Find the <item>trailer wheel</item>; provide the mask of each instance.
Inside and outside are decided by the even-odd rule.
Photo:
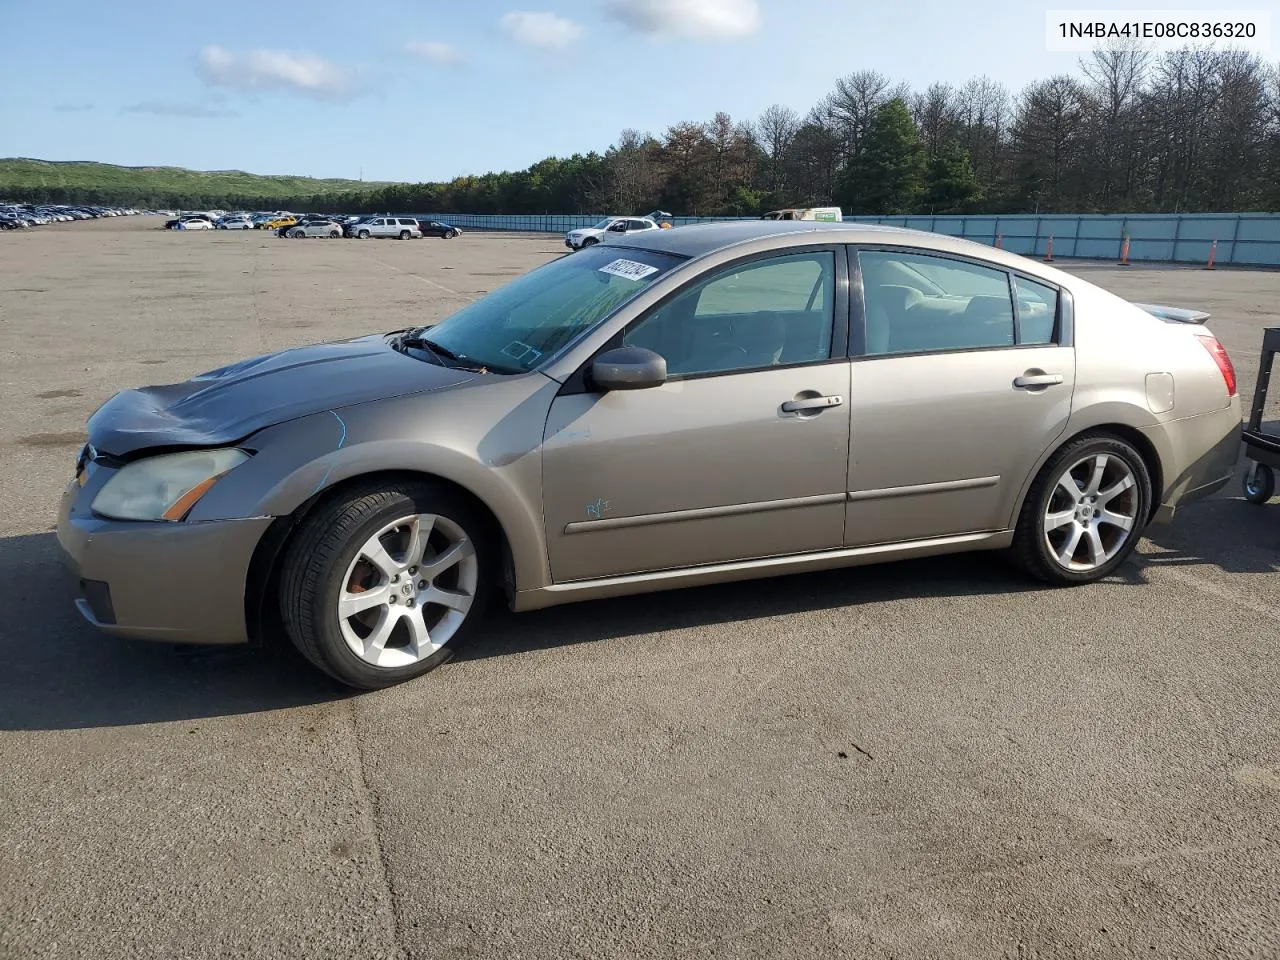
[[[1242,481],[1242,487],[1245,499],[1254,504],[1265,504],[1271,499],[1275,492],[1275,473],[1269,465],[1255,462],[1245,474]]]

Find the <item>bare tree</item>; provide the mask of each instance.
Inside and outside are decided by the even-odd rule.
[[[1090,102],[1089,151],[1094,158],[1097,185],[1095,201],[1101,210],[1115,210],[1133,202],[1140,159],[1139,119],[1138,115],[1139,99],[1151,59],[1148,51],[1132,45],[1112,44],[1093,53],[1081,63],[1082,73],[1091,82],[1087,92]]]
[[[1079,83],[1071,76],[1059,75],[1032,85],[1024,92],[1019,105],[1013,138],[1016,186],[1025,204],[1052,211],[1060,211],[1073,204],[1079,196],[1077,177],[1081,170],[1077,163],[1086,113],[1086,99]]]
[[[921,142],[929,156],[936,155],[944,145],[956,139],[961,125],[959,96],[951,84],[935,83],[929,86],[924,93],[912,96],[910,102],[911,112],[920,131]]]
[[[975,177],[988,196],[998,194],[998,187],[1005,175],[1006,143],[1012,110],[1010,93],[1003,85],[984,76],[969,80],[957,95],[958,111],[961,127],[961,145],[970,155]]]
[[[780,194],[785,190],[785,158],[795,140],[800,124],[800,117],[793,109],[779,104],[773,104],[762,113],[756,125],[757,141],[766,158],[767,188],[771,193]]]
[[[869,127],[878,109],[896,97],[902,97],[905,101],[911,94],[906,84],[894,84],[885,76],[874,70],[860,70],[837,80],[834,90],[822,104],[842,138],[843,162],[848,163],[860,153]]]

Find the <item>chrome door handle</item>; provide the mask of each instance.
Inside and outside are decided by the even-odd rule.
[[[1014,386],[1020,388],[1055,385],[1063,383],[1064,379],[1063,375],[1055,374],[1025,374],[1015,378],[1013,382]]]
[[[789,401],[782,403],[781,410],[787,413],[826,408],[842,405],[844,401],[843,396],[831,395]]]

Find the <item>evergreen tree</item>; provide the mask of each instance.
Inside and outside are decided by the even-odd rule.
[[[925,160],[917,129],[906,104],[901,98],[894,98],[879,108],[871,122],[863,148],[846,169],[839,193],[840,204],[855,213],[878,214],[902,214],[915,212],[924,190]]]
[[[932,213],[941,214],[965,213],[981,197],[981,191],[972,168],[969,153],[953,143],[943,146],[928,162],[922,208]]]

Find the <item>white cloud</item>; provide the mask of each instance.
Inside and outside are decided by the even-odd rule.
[[[754,33],[761,24],[759,0],[611,0],[608,10],[609,15],[635,31],[656,38],[737,39]]]
[[[462,53],[450,45],[442,42],[432,41],[411,41],[406,44],[406,49],[410,52],[437,65],[448,66],[462,63],[465,59]]]
[[[515,11],[504,14],[499,25],[510,37],[523,44],[541,49],[557,51],[565,49],[584,35],[581,24],[549,12],[535,12]]]
[[[300,94],[317,100],[339,100],[351,96],[354,91],[354,83],[350,73],[337,65],[315,55],[276,50],[255,50],[238,53],[213,44],[201,50],[199,61],[200,72],[209,84],[237,91],[258,92],[282,91]]]

